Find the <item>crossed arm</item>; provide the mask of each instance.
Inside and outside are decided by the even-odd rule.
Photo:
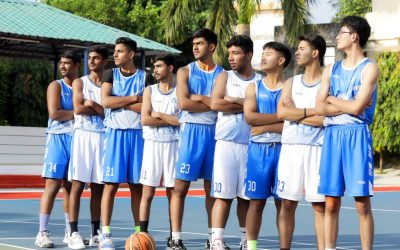
[[[63,110],[60,105],[60,100],[61,88],[57,81],[52,81],[49,85],[47,89],[47,105],[49,116],[52,120],[62,121],[66,121],[74,119],[74,116],[73,111]]]
[[[99,104],[91,100],[86,100],[84,99],[83,90],[83,82],[81,78],[79,78],[74,80],[72,84],[73,94],[73,99],[74,113],[80,115],[99,115],[104,116],[104,108]]]
[[[102,104],[104,108],[108,108],[112,109],[123,108],[139,113],[141,112],[141,107],[142,97],[138,95],[128,96],[112,96],[112,83],[104,82],[101,88],[101,92]]]
[[[216,78],[214,87],[211,96],[211,109],[215,111],[221,112],[234,113],[242,113],[243,111],[243,99],[241,98],[234,98],[226,95],[226,91],[227,79],[228,77],[227,72],[223,71],[225,72],[220,73],[217,78]]]
[[[143,102],[141,108],[141,114],[142,124],[146,126],[153,126],[157,127],[162,126],[179,126],[178,116],[170,115],[164,113],[152,111],[151,98],[151,90],[149,86],[145,89],[143,97]]]
[[[327,116],[331,116],[346,113],[344,114],[359,115],[370,103],[372,94],[374,90],[379,74],[379,70],[376,64],[372,63],[368,63],[365,67],[362,74],[362,83],[356,96],[354,100],[346,100],[340,99],[334,96],[329,96],[330,77],[330,73],[332,65],[324,70],[322,78],[321,86],[318,93],[317,98],[317,102],[316,109],[317,113],[323,115]]]
[[[313,126],[323,126],[324,117],[316,114],[316,108],[297,108],[294,103],[292,97],[292,83],[293,79],[291,78],[286,81],[282,90],[282,94],[280,99],[278,103],[278,118],[291,121],[295,121],[306,125]]]

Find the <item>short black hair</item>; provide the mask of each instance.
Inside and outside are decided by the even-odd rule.
[[[127,37],[121,37],[117,39],[116,40],[115,44],[124,44],[128,49],[128,50],[132,51],[136,53],[137,51],[137,45],[136,41],[133,40]]]
[[[289,64],[291,59],[291,52],[289,48],[283,44],[278,42],[269,42],[265,44],[264,43],[263,49],[270,48],[282,54],[282,55],[285,59],[284,67],[282,68],[286,68]]]
[[[168,66],[172,65],[173,67],[175,63],[175,59],[173,55],[172,54],[168,54],[164,53],[165,54],[160,54],[154,57],[154,62],[158,61],[162,61]]]
[[[356,33],[359,37],[359,43],[362,48],[365,46],[370,36],[371,30],[371,28],[368,22],[365,18],[358,16],[348,16],[344,18],[343,18],[340,25],[342,27],[346,26],[352,32]]]
[[[107,47],[102,45],[93,45],[88,48],[88,53],[93,52],[97,53],[101,55],[103,59],[108,59],[109,55]]]
[[[324,57],[326,50],[326,43],[325,39],[321,36],[317,34],[309,34],[307,35],[299,36],[299,41],[305,41],[309,43],[313,49],[317,49],[319,52],[319,57],[320,65],[323,66],[324,64]]]
[[[192,40],[193,42],[193,39],[198,38],[203,38],[210,44],[215,44],[216,47],[217,45],[218,39],[216,34],[211,30],[206,28],[205,28],[197,30],[193,33],[191,41]]]
[[[241,48],[245,53],[249,53],[249,52],[253,53],[253,42],[249,36],[245,35],[234,35],[228,42],[226,45],[226,46],[228,49],[232,46],[236,46]]]
[[[64,58],[71,59],[75,65],[76,64],[78,63],[81,64],[81,56],[78,52],[70,50],[66,51],[64,51],[60,56],[60,58]]]

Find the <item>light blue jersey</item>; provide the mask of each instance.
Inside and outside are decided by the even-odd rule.
[[[122,75],[119,68],[113,68],[113,78],[112,95],[120,97],[125,96],[129,96],[138,95],[142,96],[145,86],[145,81],[146,75],[144,71],[137,69],[136,73],[128,77]],[[123,108],[119,108],[117,109],[105,109],[105,118],[104,122],[105,126],[110,128],[117,129],[142,129],[141,118],[140,114]]]
[[[79,129],[87,131],[96,132],[104,132],[105,130],[103,123],[103,117],[100,115],[79,115],[75,114],[75,120],[74,129]],[[83,84],[82,88],[83,96],[84,100],[90,100],[95,102],[101,105],[101,87],[92,82],[88,75],[81,77]]]
[[[364,69],[367,64],[372,62],[369,58],[364,58],[355,68],[345,68],[342,61],[337,62],[332,66],[330,80],[330,95],[334,96],[340,99],[347,100],[354,100],[357,94],[362,83],[362,73]],[[365,108],[363,112],[358,115],[342,114],[334,116],[328,116],[325,118],[324,125],[327,126],[334,125],[357,124],[371,124],[373,119],[376,104],[377,96],[377,90],[376,85],[372,95],[372,105]]]
[[[49,118],[48,121],[47,133],[50,134],[61,134],[72,133],[73,131],[74,120],[62,121],[52,120],[54,119]],[[73,109],[72,94],[72,87],[67,84],[61,79],[56,81],[59,83],[61,89],[60,98],[60,109],[63,110],[72,111]]]
[[[215,139],[218,140],[230,141],[241,144],[248,144],[250,137],[250,126],[246,122],[243,113],[234,113],[218,112],[218,117],[216,125]],[[231,97],[238,98],[245,98],[245,91],[248,85],[261,79],[263,77],[259,74],[255,72],[250,79],[243,79],[237,72],[230,70],[232,71],[227,71],[226,95]]]
[[[193,94],[202,95],[210,97],[214,84],[216,77],[223,71],[222,67],[218,65],[211,71],[205,71],[199,68],[197,62],[193,62],[188,65],[189,69],[189,77],[188,84],[189,94]],[[201,112],[191,112],[182,110],[179,116],[180,123],[210,124],[215,124],[216,122],[217,113],[213,111]]]
[[[267,87],[263,80],[260,80],[255,83],[255,89],[257,108],[257,113],[268,114],[277,114],[277,108],[278,102],[281,96],[282,88],[279,88],[275,90],[272,90]],[[265,132],[265,133],[258,135],[251,136],[250,140],[253,142],[264,143],[281,142],[281,134],[269,132]]]

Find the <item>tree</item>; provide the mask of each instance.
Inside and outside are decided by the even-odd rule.
[[[187,20],[190,20],[193,14],[203,10],[207,10],[207,20],[206,27],[214,31],[218,36],[220,41],[217,47],[216,56],[217,63],[221,63],[225,57],[226,53],[225,43],[229,40],[233,33],[234,27],[239,24],[238,30],[239,34],[245,34],[249,35],[250,31],[249,27],[252,16],[257,12],[257,7],[262,2],[259,0],[213,0],[209,1],[205,0],[168,0],[163,12],[164,18],[169,25],[165,25],[165,32],[166,42],[171,45],[182,43],[184,39],[188,39],[188,33],[187,26],[183,26]],[[305,26],[308,22],[308,4],[314,3],[314,0],[280,0],[282,8],[284,12],[284,26],[288,42],[293,45],[297,41],[297,37],[305,32]]]
[[[340,20],[347,16],[353,15],[362,16],[364,17],[366,13],[371,12],[372,8],[372,0],[337,0],[331,4],[335,7],[339,6],[339,10],[337,14],[335,16],[332,21],[335,22],[340,22]]]
[[[392,52],[385,52],[377,55],[377,63],[379,67],[380,73],[378,81],[378,98],[372,130],[374,149],[380,156],[380,166],[381,172],[383,165],[383,155],[385,152],[394,153],[400,153],[400,105],[397,104],[400,99],[400,53]]]

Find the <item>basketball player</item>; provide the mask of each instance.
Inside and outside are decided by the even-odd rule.
[[[42,176],[45,180],[45,188],[40,202],[39,231],[36,238],[35,245],[42,248],[50,248],[54,247],[54,243],[50,240],[49,235],[48,224],[50,216],[56,196],[61,186],[63,187],[64,203],[64,212],[66,224],[65,236],[63,242],[68,244],[68,236],[70,233],[70,229],[68,212],[69,202],[69,195],[71,187],[71,183],[67,181],[68,165],[69,165],[71,144],[73,133],[73,127],[74,119],[72,97],[72,81],[77,78],[81,60],[80,55],[72,51],[67,51],[61,54],[59,65],[59,69],[62,76],[62,79],[51,82],[48,87],[47,92],[47,105],[49,116],[47,132],[47,137]]]
[[[326,49],[326,43],[324,39],[318,35],[311,34],[306,36],[300,37],[300,41],[295,55],[297,65],[304,67],[304,74],[297,75],[287,81],[282,91],[282,96],[278,103],[278,117],[285,120],[282,135],[282,146],[278,164],[277,180],[274,191],[282,200],[281,208],[278,221],[280,238],[280,245],[281,249],[290,249],[295,223],[295,213],[298,203],[302,197],[303,190],[305,190],[305,200],[311,202],[314,212],[314,224],[318,248],[320,250],[324,249],[323,236],[324,196],[317,193],[319,182],[319,167],[323,138],[323,117],[315,115],[315,105],[317,92],[320,86],[322,71],[323,60]]]
[[[99,248],[109,250],[114,248],[111,235],[110,225],[115,195],[118,189],[120,183],[128,182],[131,194],[131,208],[135,223],[135,231],[139,231],[139,211],[142,187],[139,181],[142,162],[143,146],[143,140],[140,111],[141,107],[142,96],[145,86],[145,81],[146,75],[144,71],[136,68],[133,62],[137,49],[137,45],[135,41],[125,37],[117,38],[114,53],[114,61],[117,68],[106,70],[103,75],[103,83],[101,89],[101,96],[102,104],[105,109],[105,118],[104,123],[107,128],[105,136],[105,149],[103,167],[102,180],[105,184],[101,202],[102,237],[99,244]]]
[[[148,228],[151,203],[155,193],[155,188],[161,185],[165,186],[168,200],[168,207],[170,207],[170,203],[174,182],[175,166],[177,157],[179,130],[178,111],[178,103],[173,73],[175,60],[173,56],[169,54],[162,54],[155,57],[154,62],[154,74],[158,84],[153,85],[146,87],[143,97],[142,111],[141,113],[143,128],[144,146],[142,166],[140,182],[143,186],[143,190],[140,208],[140,231],[148,232]],[[170,218],[170,213],[168,210],[168,215]]]
[[[341,200],[345,190],[349,196],[354,197],[358,214],[359,220],[362,249],[372,249],[374,230],[374,224],[370,199],[373,194],[373,180],[374,176],[372,140],[368,125],[372,123],[375,109],[377,94],[377,81],[379,73],[376,63],[364,56],[363,49],[369,38],[371,29],[368,23],[364,18],[356,16],[349,16],[342,19],[340,31],[336,38],[337,49],[347,54],[345,59],[329,66],[324,70],[321,88],[318,95],[317,112],[321,115],[327,116],[324,122],[326,127],[321,159],[319,193],[326,196],[326,205],[324,225],[325,241],[325,249],[336,249],[336,243],[338,232],[338,223]]]
[[[216,142],[214,158],[214,164],[211,195],[216,199],[212,211],[212,242],[211,249],[229,249],[226,245],[223,239],[224,231],[229,214],[232,201],[237,197],[237,212],[241,233],[241,246],[245,243],[246,239],[245,228],[246,220],[246,216],[249,204],[248,197],[245,196],[244,181],[246,173],[247,151],[250,135],[250,126],[246,123],[243,112],[243,103],[245,95],[245,89],[251,83],[261,79],[261,75],[254,72],[251,65],[251,61],[253,54],[253,43],[249,36],[238,35],[232,37],[226,46],[228,50],[228,60],[232,70],[223,72],[217,77],[211,98],[211,109],[218,112],[218,119],[216,125]]]
[[[80,204],[80,198],[86,183],[91,183],[91,199],[90,204],[92,231],[89,245],[94,245],[98,243],[98,237],[97,232],[100,226],[100,213],[101,197],[104,185],[101,182],[102,160],[104,152],[103,149],[105,129],[103,123],[104,111],[101,105],[101,88],[103,71],[108,58],[108,48],[101,46],[93,46],[88,49],[88,66],[90,70],[90,74],[74,80],[73,85],[73,99],[75,119],[74,130],[75,128],[71,157],[71,162],[69,172],[69,178],[72,182],[69,207],[70,218],[71,234],[68,246],[73,249],[84,249],[84,243],[81,236],[78,231],[78,223]]]
[[[204,178],[204,187],[206,195],[206,208],[208,217],[209,235],[209,239],[211,234],[211,209],[213,201],[210,194],[215,142],[215,133],[216,113],[210,110],[210,99],[211,91],[214,85],[214,81],[223,69],[221,66],[215,64],[212,57],[217,45],[217,37],[215,33],[208,29],[200,29],[193,34],[192,39],[192,43],[193,53],[196,60],[188,65],[179,69],[177,73],[177,85],[176,89],[179,106],[182,111],[180,115],[180,140],[178,152],[178,160],[176,166],[176,173],[174,189],[171,201],[171,219],[172,229],[173,249],[185,249],[182,243],[181,232],[184,203],[191,182],[200,178]]]
[[[247,249],[252,250],[257,249],[257,241],[262,221],[262,215],[266,202],[267,198],[271,196],[275,182],[276,171],[281,147],[281,136],[283,125],[283,121],[277,118],[277,106],[282,90],[284,82],[283,69],[289,64],[291,57],[290,49],[278,42],[270,42],[263,45],[263,50],[260,68],[265,75],[263,79],[249,85],[246,89],[246,94],[244,104],[244,113],[247,123],[252,126],[250,142],[248,149],[247,172],[245,183],[246,186],[245,195],[250,198],[250,204],[246,219],[247,245]],[[275,202],[278,219],[280,208],[280,200],[275,198]]]

